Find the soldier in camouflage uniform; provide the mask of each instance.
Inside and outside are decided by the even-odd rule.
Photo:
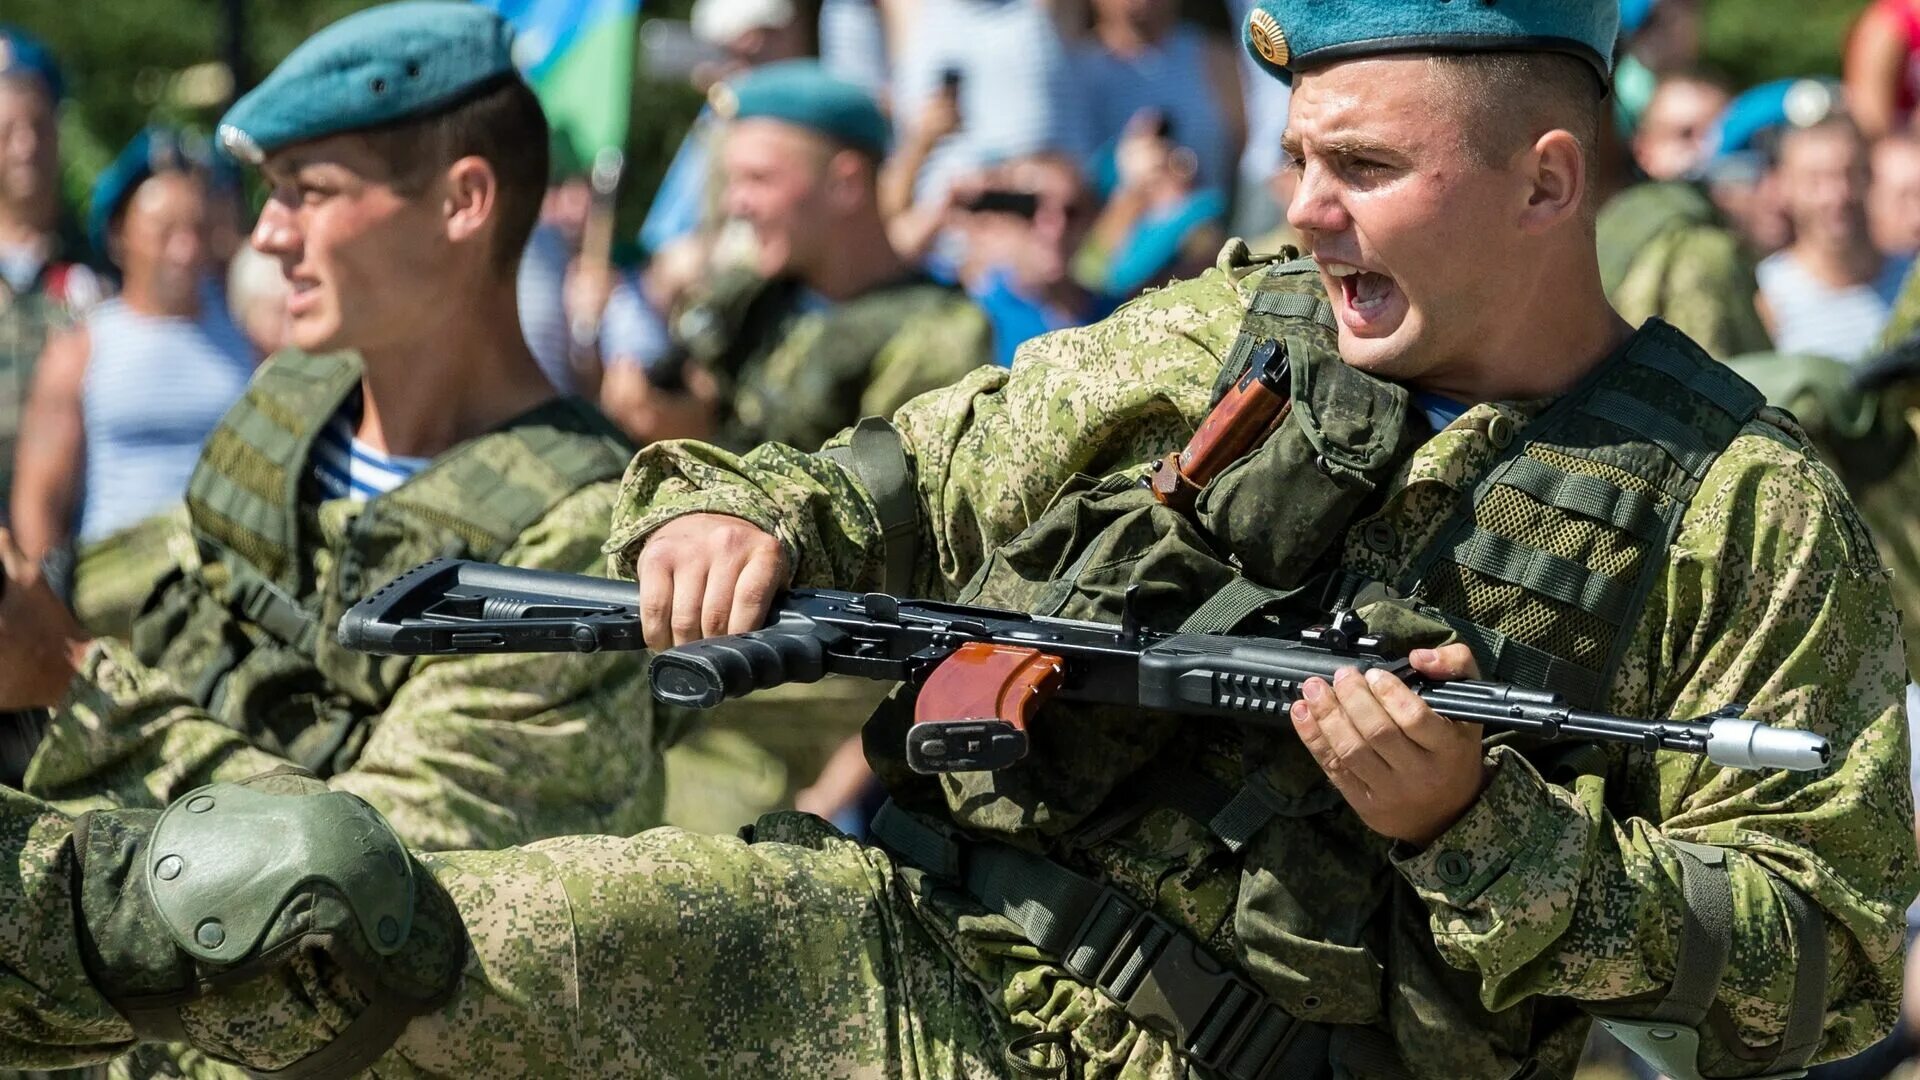
[[[1600,263],[1609,299],[1624,318],[1636,324],[1657,316],[1681,329],[1715,357],[1723,359],[1771,348],[1771,341],[1753,303],[1757,290],[1753,259],[1698,186],[1685,180],[1637,184],[1611,199],[1600,213],[1598,228]]]
[[[873,848],[797,814],[770,815],[743,841],[660,830],[631,839],[565,838],[514,851],[404,857],[392,832],[352,797],[280,776],[197,791],[164,813],[104,812],[73,821],[24,796],[0,794],[0,836],[15,860],[0,924],[0,1033],[12,1060],[69,1063],[182,1029],[205,1051],[260,1067],[409,1076],[1359,1077],[1567,1077],[1595,1015],[1677,1077],[1775,1075],[1862,1048],[1891,1026],[1899,986],[1901,910],[1916,888],[1895,613],[1865,528],[1791,421],[1667,325],[1631,331],[1608,311],[1587,239],[1582,140],[1598,124],[1613,5],[1370,3],[1347,18],[1315,18],[1311,0],[1264,0],[1251,15],[1249,41],[1267,67],[1295,78],[1289,137],[1303,176],[1291,213],[1319,261],[1259,261],[1234,248],[1214,271],[1135,301],[1104,323],[1039,339],[1012,370],[981,370],[816,456],[770,445],[742,458],[689,443],[652,448],[635,461],[609,547],[638,572],[652,640],[753,627],[781,580],[953,595],[1080,615],[1140,585],[1155,626],[1184,610],[1226,624],[1331,567],[1379,628],[1459,635],[1411,657],[1428,677],[1485,669],[1636,716],[1691,715],[1737,700],[1758,720],[1825,733],[1837,751],[1825,774],[1742,774],[1677,754],[1543,747],[1439,720],[1392,678],[1313,682],[1292,717],[1299,739],[1154,716],[1049,707],[1016,769],[915,781],[901,768],[900,711],[876,716],[868,745],[898,800]],[[1291,418],[1179,515],[1138,492],[1139,465],[1181,445],[1207,410],[1210,385],[1278,346],[1294,365]],[[178,690],[95,649],[78,709],[168,708]],[[41,657],[27,651],[0,675],[0,705],[32,701]],[[35,618],[35,592],[0,599],[0,634]]]
[[[692,435],[741,452],[769,440],[811,451],[863,416],[884,416],[917,394],[947,385],[991,358],[991,329],[985,317],[957,287],[937,283],[898,256],[887,239],[875,192],[876,171],[889,141],[888,123],[865,90],[826,74],[816,61],[798,59],[760,68],[714,91],[716,110],[729,119],[723,155],[726,212],[753,233],[753,265],[721,273],[674,323],[676,343],[701,394],[680,394],[650,386],[637,370],[623,372],[608,404],[615,416],[633,418],[628,428],[640,441]]]
[[[10,490],[15,441],[34,366],[50,333],[68,326],[102,294],[101,282],[87,266],[75,260],[86,250],[70,217],[62,213],[59,197],[59,169],[56,112],[62,95],[62,79],[45,47],[22,31],[0,24],[0,502]]]
[[[133,625],[130,644],[101,642],[114,663],[181,690],[161,709],[132,701],[106,715],[47,699],[53,715],[26,773],[25,789],[70,807],[161,806],[194,786],[291,762],[376,805],[412,844],[426,849],[492,847],[564,833],[637,830],[660,821],[659,747],[639,657],[469,657],[415,662],[347,654],[331,631],[344,607],[415,563],[444,553],[572,572],[594,569],[630,445],[586,403],[557,398],[526,350],[514,313],[512,269],[546,187],[546,125],[536,100],[511,69],[505,23],[479,7],[450,4],[402,8],[405,52],[369,50],[366,24],[342,24],[331,39],[315,38],[235,107],[221,135],[232,149],[263,165],[273,192],[252,235],[255,247],[279,259],[291,283],[289,350],[266,362],[208,440],[186,494],[194,543],[186,563],[156,586]],[[92,693],[83,672],[68,697]]]

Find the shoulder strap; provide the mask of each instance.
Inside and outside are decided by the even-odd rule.
[[[495,562],[526,531],[563,499],[589,484],[620,477],[632,452],[625,440],[599,413],[573,397],[550,400],[488,435],[467,441],[435,459],[428,468],[373,502],[429,520],[457,534],[466,545],[467,558]]]
[[[852,472],[873,500],[883,543],[883,578],[881,591],[894,595],[904,595],[911,587],[918,551],[919,529],[918,501],[913,472],[897,429],[884,418],[868,417],[856,424],[848,443],[822,451],[821,455]]]

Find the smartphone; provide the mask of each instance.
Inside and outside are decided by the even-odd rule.
[[[973,212],[988,212],[1012,214],[1031,220],[1037,214],[1038,196],[1033,192],[998,189],[989,189],[979,193],[964,204],[964,209]]]
[[[949,66],[942,70],[940,80],[943,91],[949,93],[958,93],[964,80],[964,73],[962,69],[956,66]]]

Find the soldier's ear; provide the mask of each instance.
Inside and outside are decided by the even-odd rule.
[[[854,150],[839,150],[828,159],[825,173],[828,195],[836,209],[850,212],[873,198],[876,184],[875,169],[870,159]]]
[[[1590,182],[1586,153],[1576,138],[1566,130],[1556,129],[1547,132],[1521,153],[1519,160],[1526,191],[1526,203],[1522,211],[1521,226],[1528,234],[1541,235],[1579,217],[1583,210]]]
[[[495,216],[499,192],[498,177],[490,163],[479,156],[468,156],[453,162],[445,172],[443,209],[447,239],[456,244],[485,242]]]

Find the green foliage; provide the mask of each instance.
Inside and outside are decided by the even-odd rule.
[[[1743,86],[1784,77],[1804,75],[1838,75],[1847,31],[1870,0],[1707,0],[1706,13],[1705,61]]]

